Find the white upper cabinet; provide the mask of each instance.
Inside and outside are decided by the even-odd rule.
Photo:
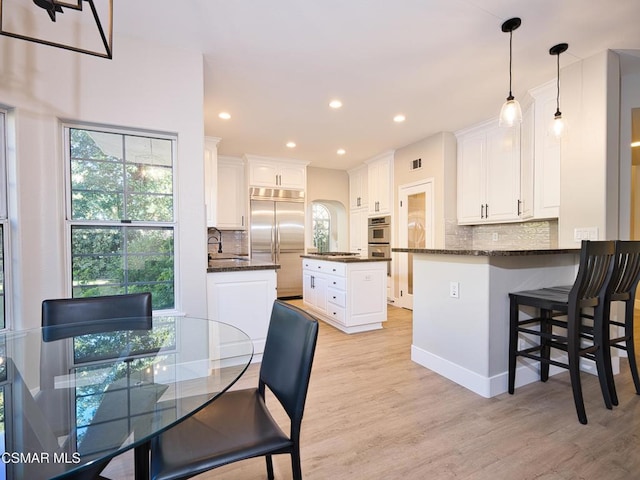
[[[559,140],[549,133],[549,129],[554,117],[556,106],[556,85],[554,80],[534,89],[529,92],[534,99],[534,128],[535,170],[534,193],[534,218],[557,218],[559,214],[560,196],[560,175],[561,145]]]
[[[229,230],[242,230],[246,228],[246,207],[248,192],[247,186],[245,180],[245,165],[241,158],[218,156],[218,194],[217,222],[216,227]]]
[[[368,166],[368,205],[370,214],[384,214],[391,213],[391,206],[393,187],[393,152],[387,152],[366,162]]]
[[[216,137],[205,137],[204,142],[204,159],[205,193],[205,199],[206,219],[207,227],[212,227],[216,226],[217,218],[217,148],[220,138]]]
[[[520,218],[524,220],[534,217],[534,178],[535,172],[534,123],[535,117],[534,112],[535,108],[533,104],[523,110],[523,121],[521,127],[520,149],[521,147],[520,164]]]
[[[520,126],[508,128],[499,127],[496,119],[471,129],[458,133],[458,223],[463,224],[493,223],[517,221],[521,219],[520,178]]]
[[[349,252],[357,253],[363,258],[368,256],[368,212],[366,208],[359,208],[355,209],[351,209],[349,214],[350,222],[350,245]]]
[[[349,177],[349,188],[350,208],[360,208],[368,206],[368,172],[366,164],[348,171]]]
[[[249,174],[249,185],[276,188],[283,188],[304,190],[306,187],[306,167],[308,162],[293,160],[278,159],[249,155],[245,155],[247,162]]]

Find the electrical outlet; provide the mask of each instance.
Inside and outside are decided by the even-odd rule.
[[[579,242],[583,240],[598,240],[599,234],[598,227],[588,227],[584,228],[574,228],[574,241]]]
[[[493,242],[497,242],[499,238],[499,236],[498,232],[493,232],[492,235],[492,240]]]
[[[459,298],[459,282],[450,282],[450,297],[453,298]]]

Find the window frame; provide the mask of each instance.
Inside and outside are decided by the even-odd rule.
[[[177,161],[178,143],[178,135],[159,131],[108,125],[88,122],[64,121],[61,125],[62,145],[63,151],[65,203],[64,207],[65,237],[66,290],[69,297],[73,297],[73,279],[72,230],[74,226],[86,227],[93,226],[97,228],[119,227],[142,228],[171,228],[173,232],[173,275],[174,303],[173,308],[158,310],[154,310],[154,314],[171,315],[180,312],[179,257],[179,215],[177,187],[178,183]],[[70,129],[87,130],[122,135],[149,137],[171,141],[173,220],[169,221],[145,221],[124,219],[119,221],[111,220],[72,220],[71,146],[70,141]]]
[[[0,267],[3,271],[3,294],[4,312],[3,325],[0,325],[0,331],[9,330],[11,325],[10,319],[11,305],[11,282],[10,261],[8,265],[7,259],[11,259],[10,252],[10,225],[8,207],[8,189],[9,191],[8,176],[7,147],[7,121],[8,111],[0,107],[0,183],[3,187],[0,196],[0,225],[2,228],[2,236],[0,247],[2,250],[2,266]]]
[[[316,201],[312,203],[311,211],[312,215],[312,232],[313,246],[319,250],[317,251],[324,251],[316,243],[316,225],[321,222],[325,228],[321,229],[326,232],[326,251],[331,251],[332,216],[332,212],[328,206],[321,202]],[[316,217],[316,209],[324,211],[326,214],[327,218],[320,218]]]

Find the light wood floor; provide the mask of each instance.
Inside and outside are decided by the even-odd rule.
[[[580,425],[576,416],[567,373],[552,377],[546,384],[534,383],[516,390],[515,395],[504,394],[490,399],[485,399],[410,361],[411,311],[389,306],[389,319],[382,330],[348,336],[321,322],[319,338],[302,430],[302,470],[306,480],[371,479],[541,480],[576,479],[628,480],[640,477],[640,396],[636,396],[625,359],[616,381],[620,404],[611,411],[604,408],[596,377],[586,374],[582,376],[589,425]],[[252,459],[202,474],[198,480],[266,479],[264,459]],[[124,455],[109,466],[104,473],[114,479],[132,478],[132,455]],[[288,455],[274,457],[276,480],[292,479]],[[256,385],[257,366],[252,366],[238,384],[238,388]]]

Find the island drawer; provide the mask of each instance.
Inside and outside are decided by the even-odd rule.
[[[327,313],[332,319],[344,325],[346,316],[345,313],[345,308],[337,306],[333,304],[328,305]]]
[[[343,307],[347,306],[346,305],[346,292],[343,290],[337,290],[333,288],[328,288],[328,301],[333,304]]]
[[[329,287],[340,290],[346,290],[346,278],[344,277],[328,277]]]

